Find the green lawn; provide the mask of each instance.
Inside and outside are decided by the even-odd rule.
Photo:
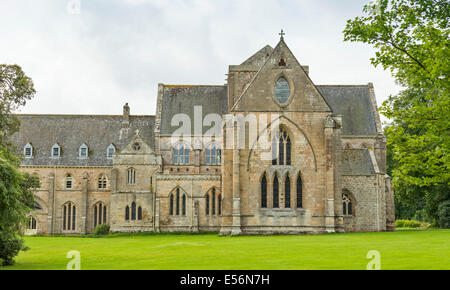
[[[260,236],[220,237],[215,234],[187,235],[164,234],[156,235],[115,235],[104,238],[74,237],[25,237],[26,243],[31,249],[18,255],[15,266],[0,268],[1,269],[65,269],[69,260],[66,256],[68,251],[77,249],[81,254],[81,269],[257,269],[365,269],[369,261],[366,257],[368,250],[378,250],[381,255],[381,269],[450,269],[450,230],[428,230],[426,231],[405,231],[378,233],[356,233],[294,236]]]

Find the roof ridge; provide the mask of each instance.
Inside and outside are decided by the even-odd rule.
[[[164,87],[169,88],[174,88],[181,87],[179,88],[187,87],[185,88],[198,87],[226,87],[226,85],[186,85],[178,84],[180,85],[172,84],[164,84]]]
[[[342,87],[369,87],[369,85],[367,84],[317,84],[316,86],[325,87],[325,86]]]

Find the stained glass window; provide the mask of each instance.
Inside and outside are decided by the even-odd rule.
[[[282,104],[286,103],[288,101],[290,94],[290,87],[288,81],[283,77],[282,77],[276,82],[275,87],[275,97],[278,102]]]

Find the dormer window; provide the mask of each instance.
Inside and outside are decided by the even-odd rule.
[[[110,144],[107,149],[107,159],[112,159],[113,157],[113,155],[115,151],[115,146],[112,144]]]
[[[33,148],[31,144],[29,143],[25,145],[24,150],[24,154],[25,158],[32,158],[33,156]]]
[[[61,155],[61,150],[60,146],[56,143],[52,146],[51,155],[51,157],[54,158],[59,158]]]
[[[84,158],[88,158],[88,147],[87,145],[83,143],[80,147],[79,150],[79,158],[86,159]]]

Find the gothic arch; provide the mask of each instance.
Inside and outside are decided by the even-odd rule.
[[[212,187],[208,189],[204,195],[205,201],[205,212],[207,216],[214,216],[221,215],[222,211],[221,209],[223,200],[222,194],[220,190],[217,186],[212,186]]]
[[[98,201],[93,204],[91,208],[92,212],[93,227],[95,228],[97,225],[106,224],[108,220],[109,210],[108,206],[107,206],[106,202],[100,201]]]
[[[255,141],[252,145],[248,158],[247,165],[247,171],[249,171],[250,167],[250,161],[253,155],[255,146],[258,142],[261,135],[270,128],[273,123],[278,120],[284,119],[293,125],[296,129],[302,133],[305,138],[310,149],[313,157],[314,166],[314,170],[317,171],[317,164],[315,152],[313,148],[309,139],[303,130],[294,122],[285,116],[283,115],[276,119],[271,121],[264,129],[260,131]],[[291,140],[291,146],[295,147],[294,146],[294,142],[295,141]],[[287,131],[292,134],[290,136],[294,136],[293,132],[290,130]],[[280,125],[284,125],[282,124],[280,123]]]
[[[188,196],[187,192],[183,190],[181,186],[177,186],[169,193],[168,197],[169,201],[169,215],[172,216],[180,216],[182,217],[187,215],[187,200],[189,196]]]
[[[35,202],[43,209],[41,210],[43,213],[47,213],[48,211],[48,207],[45,201],[41,198],[35,195],[34,196]]]
[[[351,214],[347,214],[346,216],[351,216],[355,217],[357,212],[357,202],[354,196],[351,191],[345,188],[342,191],[342,198],[343,198],[345,194],[349,199],[351,203]]]
[[[260,202],[259,207],[262,208],[267,208],[268,202],[268,175],[265,170],[259,179],[260,197]]]
[[[175,194],[178,187],[180,190],[180,194],[186,194],[188,198],[189,197],[193,197],[189,195],[187,191],[186,191],[179,185],[178,185],[174,187],[170,192],[167,197],[171,197],[169,196],[172,195],[174,192]]]

